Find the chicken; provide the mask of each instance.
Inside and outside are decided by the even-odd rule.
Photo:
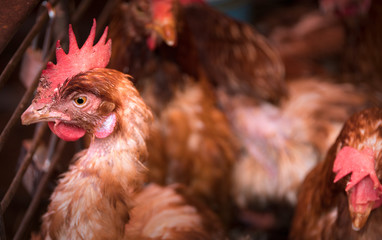
[[[342,0],[338,1],[328,0],[320,0],[320,7],[326,12],[335,12],[343,16],[349,16],[362,15],[367,14],[371,6],[372,0]]]
[[[380,27],[382,22],[382,4],[380,1],[366,0],[357,0],[353,1],[345,0],[339,1],[321,0],[320,3],[322,9],[326,12],[328,16],[334,15],[341,20],[346,31],[346,41],[342,55],[342,65],[340,71],[342,81],[346,82],[350,82],[367,91],[374,96],[377,102],[380,102],[382,98],[382,85],[380,80],[382,76],[382,59],[379,53],[382,48],[382,39],[380,31]]]
[[[329,74],[338,68],[338,59],[343,50],[345,39],[345,30],[341,21],[334,16],[329,16],[319,11],[316,6],[304,10],[299,14],[294,14],[295,9],[299,9],[300,4],[291,9],[282,9],[284,14],[291,18],[299,17],[297,22],[291,26],[286,26],[282,25],[285,21],[275,27],[270,34],[269,38],[280,53],[285,64],[286,78],[291,78],[321,74]],[[280,18],[280,13],[278,12],[268,17],[268,21]]]
[[[149,158],[150,180],[161,184],[184,183],[193,194],[202,199],[228,223],[230,216],[230,175],[238,150],[235,137],[232,132],[225,116],[216,106],[216,100],[209,81],[205,73],[201,68],[194,50],[195,46],[185,29],[175,21],[177,2],[156,0],[157,1],[130,1],[117,8],[111,24],[111,37],[118,47],[112,54],[111,66],[134,76],[134,82],[143,98],[154,113],[154,128],[148,143]],[[137,61],[135,56],[141,56]]]
[[[65,54],[58,41],[57,48],[57,64],[50,63],[42,74],[37,93],[32,103],[22,116],[22,124],[29,124],[47,120],[51,129],[63,140],[77,140],[87,132],[93,136],[89,148],[77,154],[69,170],[61,178],[51,198],[47,213],[43,216],[42,235],[43,239],[224,239],[223,231],[216,216],[202,205],[198,205],[186,195],[177,192],[178,187],[161,187],[153,184],[143,187],[147,168],[142,164],[147,157],[146,140],[148,136],[152,114],[131,82],[129,76],[115,70],[103,68],[108,64],[111,51],[111,41],[106,42],[107,29],[94,47],[95,21],[88,39],[80,50],[78,46],[73,32],[69,27],[69,53]]]
[[[301,187],[298,197],[298,202],[290,234],[290,239],[380,239],[382,232],[381,226],[382,218],[381,203],[382,189],[380,181],[381,177],[381,147],[380,140],[381,136],[382,108],[370,108],[353,115],[345,124],[338,137],[327,153],[326,158],[309,173]]]

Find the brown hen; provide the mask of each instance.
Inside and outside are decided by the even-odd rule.
[[[371,108],[355,114],[347,121],[337,139],[328,152],[324,161],[317,165],[307,176],[299,192],[297,208],[295,214],[290,235],[290,239],[380,239],[382,232],[381,225],[382,219],[381,202],[382,188],[380,181],[382,175],[381,164],[381,147],[380,140],[382,136],[382,110],[378,108]]]
[[[97,45],[93,46],[95,31],[94,24],[90,36],[82,48],[78,49],[73,32],[69,30],[70,42],[69,53],[65,54],[58,43],[57,50],[57,65],[50,63],[42,75],[37,94],[31,105],[22,116],[23,125],[47,120],[51,128],[57,135],[66,140],[76,140],[87,132],[93,136],[89,148],[77,154],[71,167],[60,180],[51,198],[47,213],[43,217],[41,236],[46,239],[224,239],[224,233],[217,217],[201,204],[197,204],[186,195],[176,192],[176,187],[162,187],[154,185],[142,187],[148,170],[143,164],[147,157],[146,140],[148,136],[152,114],[131,82],[129,76],[115,70],[103,68],[109,61],[111,42],[104,43],[106,38],[106,32]]]

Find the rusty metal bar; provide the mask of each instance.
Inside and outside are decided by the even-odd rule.
[[[26,108],[26,104],[29,103],[38,84],[39,76],[37,76],[22,98],[12,115],[10,119],[7,123],[0,136],[0,153],[13,127],[16,123],[20,121],[20,117],[22,113],[25,109]],[[49,61],[46,61],[45,63],[45,64]],[[41,72],[42,68],[40,71]]]
[[[20,121],[20,117],[23,111],[26,107],[26,105],[31,99],[35,89],[36,89],[38,81],[38,77],[29,88],[16,108],[7,124],[2,132],[0,136],[0,153],[13,127],[16,123]]]
[[[31,30],[27,35],[20,46],[10,60],[3,71],[0,76],[0,87],[2,87],[8,79],[15,68],[20,61],[24,53],[31,43],[34,38],[42,28],[47,21],[48,19],[48,11],[45,9],[41,15],[38,18],[35,24]]]
[[[45,189],[51,177],[56,165],[59,161],[64,149],[66,142],[62,140],[60,140],[57,147],[54,157],[48,171],[44,174],[38,186],[35,194],[30,204],[15,235],[14,240],[18,240],[23,238],[31,220],[39,204]]]
[[[27,0],[29,1],[21,0],[15,0],[11,1],[1,1],[0,16],[0,53],[2,52],[8,43],[12,38],[18,29],[22,22],[24,22],[29,13],[30,13],[41,0]]]
[[[6,235],[4,222],[3,213],[1,207],[0,208],[0,240],[6,240]]]
[[[22,113],[25,109],[26,108],[26,104],[29,103],[38,84],[41,72],[44,68],[42,67],[39,72],[40,72],[33,81],[33,82],[29,87],[23,96],[21,100],[12,115],[10,119],[7,123],[0,135],[0,152],[1,152],[5,142],[11,131],[14,125],[19,121],[20,121],[20,117]],[[49,51],[49,53],[47,57],[42,66],[46,66],[47,62],[54,57],[55,47],[53,44]],[[64,35],[65,34],[61,34],[59,39],[61,39]]]
[[[2,200],[0,205],[2,212],[6,212],[5,211],[9,205],[15,194],[21,182],[22,178],[30,163],[34,153],[45,132],[47,129],[47,125],[46,123],[40,127],[37,134],[35,139],[33,141],[31,148],[28,152],[26,156],[25,156],[19,169],[16,174],[16,175],[13,179],[11,184]]]

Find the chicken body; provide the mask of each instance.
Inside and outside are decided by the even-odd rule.
[[[224,89],[228,94],[240,94],[267,101],[277,103],[287,95],[286,86],[284,78],[285,72],[284,65],[278,52],[266,38],[256,31],[250,24],[238,21],[220,12],[215,10],[207,4],[194,3],[185,5],[181,8],[178,20],[187,26],[191,38],[193,38],[198,52],[198,59],[202,64],[209,79],[215,87]]]
[[[52,105],[46,105],[43,111],[26,111],[23,116],[23,122],[28,124],[39,121],[53,121],[57,123],[62,121],[78,128],[85,129],[94,136],[88,149],[78,154],[69,170],[60,180],[51,198],[51,202],[46,213],[43,217],[42,235],[44,239],[192,239],[195,235],[200,239],[222,239],[223,235],[217,219],[213,214],[201,215],[201,209],[188,204],[185,197],[175,192],[173,188],[164,188],[152,185],[140,191],[143,184],[147,170],[142,163],[147,158],[147,153],[145,141],[149,132],[149,127],[152,117],[151,113],[126,75],[114,70],[98,68],[76,75],[60,88],[57,97]],[[202,225],[205,221],[209,223],[209,230]]]
[[[358,196],[363,196],[367,200],[369,195],[380,191],[379,183],[381,176],[381,146],[380,142],[381,134],[381,128],[382,110],[377,108],[371,108],[363,111],[354,115],[347,121],[337,139],[328,152],[324,161],[317,165],[308,175],[304,181],[298,196],[298,202],[292,226],[290,237],[292,239],[380,239],[382,232],[380,227],[382,219],[382,210],[378,207],[381,200],[380,196],[369,201],[361,201],[360,206],[358,200]],[[354,149],[350,155],[343,159],[344,161],[343,169],[352,169],[352,176],[346,176],[340,180],[335,179],[336,164],[340,152],[344,153],[346,148]],[[365,149],[370,149],[372,164],[370,168],[363,164],[359,154],[365,151]],[[373,175],[379,178],[373,180],[377,184],[369,190],[367,181],[371,180]],[[371,212],[363,212],[364,205],[368,205]],[[363,171],[366,173],[364,177],[358,178],[357,174]],[[353,186],[348,189],[351,182]]]
[[[246,208],[251,206],[264,207],[271,203],[284,202],[295,206],[297,190],[306,175],[320,160],[340,130],[343,123],[351,113],[361,109],[365,103],[365,96],[357,91],[353,86],[344,84],[340,85],[326,82],[319,78],[302,78],[288,83],[289,98],[282,101],[280,107],[241,96],[228,98],[224,93],[220,93],[220,98],[230,122],[243,145],[243,153],[235,166],[233,178],[233,190],[236,201],[240,207]]]
[[[187,34],[186,27],[181,24],[171,28],[176,34],[176,43],[173,47],[165,43],[165,36],[157,37],[158,32],[146,26],[161,26],[155,19],[152,12],[154,2],[146,1],[131,1],[123,4],[116,11],[111,26],[111,37],[120,49],[116,48],[112,55],[111,66],[135,75],[135,83],[144,100],[153,111],[154,115],[154,128],[148,146],[149,156],[148,167],[150,171],[150,180],[161,184],[184,183],[191,192],[206,202],[227,221],[230,210],[230,174],[238,149],[235,138],[224,115],[216,106],[216,102],[210,83],[201,69],[195,54],[195,45]],[[144,64],[133,63],[136,55],[140,55],[147,60]],[[169,16],[174,16],[176,5],[169,4],[173,13]],[[132,62],[131,69],[124,68]],[[150,48],[155,45],[154,49]]]

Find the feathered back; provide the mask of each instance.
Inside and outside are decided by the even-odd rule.
[[[214,84],[224,89],[231,94],[244,94],[275,102],[277,102],[287,94],[284,77],[284,65],[277,51],[269,42],[250,25],[233,19],[211,8],[204,4],[193,4],[185,7],[183,13],[192,35],[195,39],[200,59],[209,77]]]

